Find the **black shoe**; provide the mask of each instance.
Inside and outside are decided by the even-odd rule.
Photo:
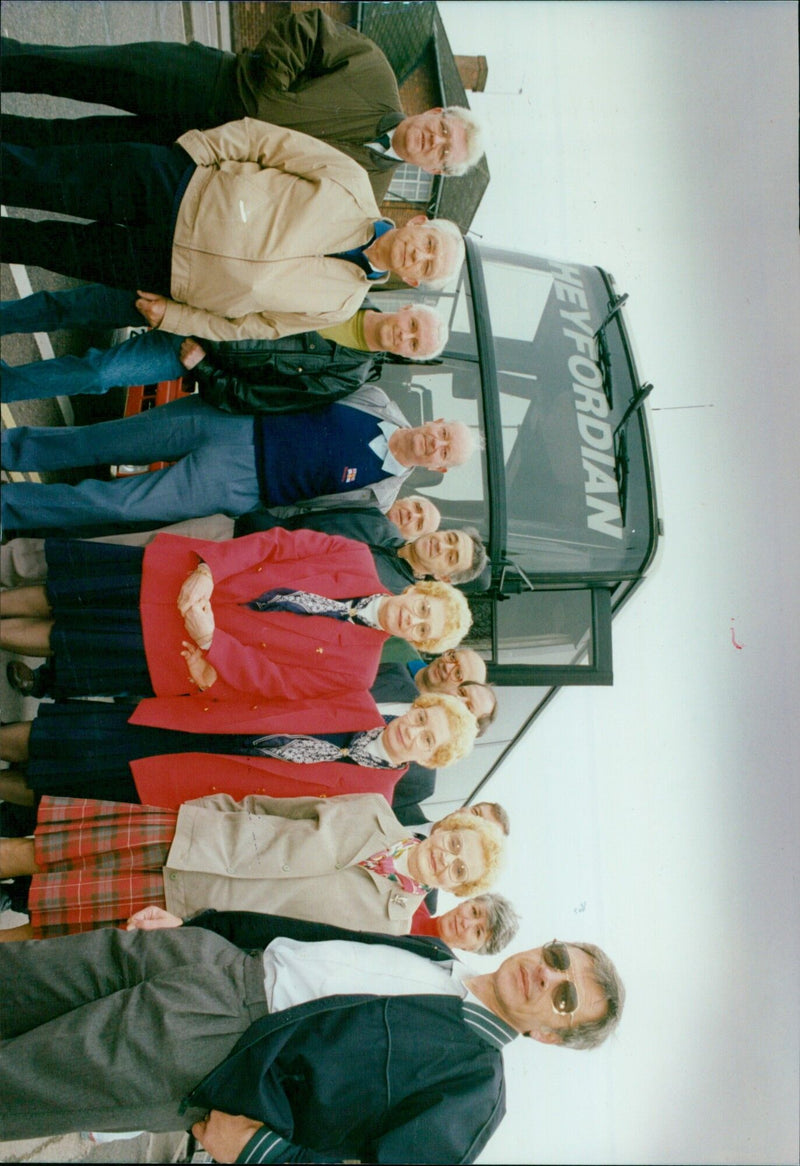
[[[23,662],[14,660],[7,663],[6,670],[7,680],[12,689],[24,696],[39,697],[44,695],[43,686],[37,670],[35,671]]]

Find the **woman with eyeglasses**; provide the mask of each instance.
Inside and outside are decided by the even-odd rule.
[[[421,583],[394,597],[380,584],[368,547],[352,540],[311,531],[274,529],[225,542],[204,541],[161,533],[145,548],[60,539],[46,540],[47,585],[6,590],[0,599],[0,646],[9,651],[49,657],[47,694],[57,698],[126,694],[158,698],[140,705],[135,723],[181,729],[187,702],[171,698],[191,696],[208,706],[204,729],[211,732],[228,731],[222,703],[248,695],[258,699],[300,700],[369,689],[375,678],[382,647],[388,636],[397,635],[425,651],[437,651],[457,644],[472,623],[465,597],[445,583]]]
[[[0,941],[47,937],[125,924],[151,903],[183,918],[204,909],[260,911],[365,930],[407,935],[414,912],[431,889],[441,889],[463,898],[486,891],[496,877],[504,844],[500,829],[467,811],[458,811],[439,822],[428,838],[420,839],[400,823],[380,795],[361,794],[319,799],[276,799],[255,795],[237,802],[227,795],[219,794],[185,803],[177,810],[79,799],[43,798],[34,838],[5,839],[0,864],[0,877],[32,875],[29,897],[30,925],[0,933]]]

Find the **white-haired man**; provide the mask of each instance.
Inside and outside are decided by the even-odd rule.
[[[438,357],[447,342],[447,324],[433,307],[411,303],[394,312],[381,312],[369,303],[349,320],[327,328],[277,338],[203,343],[156,329],[138,333],[111,348],[90,348],[82,357],[72,355],[15,366],[2,362],[4,400],[13,401],[82,394],[101,394],[119,386],[148,385],[179,378],[190,371],[203,398],[219,408],[240,413],[299,411],[338,400],[381,375],[384,352],[418,362]],[[134,294],[94,283],[56,292],[45,291],[0,304],[0,334],[42,332],[72,327],[97,330],[142,324]]]
[[[382,218],[363,167],[336,149],[305,134],[246,118],[206,131],[190,130],[171,147],[127,143],[38,148],[2,143],[2,196],[5,203],[96,220],[88,223],[10,218],[3,234],[6,261],[38,265],[67,275],[126,289],[145,289],[136,305],[151,325],[174,333],[218,340],[268,338],[325,327],[348,320],[362,304],[369,289],[393,274],[411,286],[440,287],[459,271],[464,255],[463,238],[454,223],[417,216],[399,228]]]
[[[241,416],[228,414],[191,395],[136,416],[94,425],[57,428],[18,426],[2,433],[2,464],[4,469],[53,469],[124,462],[143,465],[159,459],[175,462],[165,469],[106,482],[86,478],[77,485],[10,482],[2,492],[3,519],[7,530],[39,528],[72,530],[134,522],[157,525],[215,513],[243,514],[262,503],[266,508],[291,507],[302,500],[313,507],[328,507],[357,502],[388,510],[415,465],[442,473],[467,461],[474,448],[473,432],[461,422],[438,419],[413,427],[379,387],[367,384],[340,402],[305,413]]]
[[[458,106],[405,116],[392,66],[374,41],[317,10],[278,16],[255,47],[234,55],[198,44],[154,43],[64,48],[3,39],[3,91],[42,92],[115,107],[137,115],[48,120],[2,116],[4,140],[39,146],[106,141],[143,141],[168,144],[188,129],[216,126],[246,116],[300,131],[327,142],[355,159],[367,171],[377,202],[386,196],[396,166],[405,161],[430,172],[460,175],[477,163],[483,152],[480,128],[472,112]]]

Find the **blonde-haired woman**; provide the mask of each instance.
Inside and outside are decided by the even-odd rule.
[[[321,799],[276,799],[253,795],[239,802],[220,794],[183,804],[178,811],[77,799],[43,798],[35,839],[5,840],[2,875],[33,874],[29,904],[32,924],[6,933],[6,940],[67,934],[103,926],[122,925],[151,903],[183,918],[204,909],[260,911],[365,930],[407,935],[415,911],[431,889],[442,889],[465,898],[489,889],[497,875],[505,839],[495,824],[462,810],[438,822],[428,838],[420,839],[398,821],[381,795],[360,794]]]

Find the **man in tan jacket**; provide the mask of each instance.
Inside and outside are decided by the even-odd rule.
[[[132,143],[36,149],[2,144],[2,195],[7,205],[53,211],[98,220],[88,224],[9,218],[4,228],[4,256],[7,261],[34,264],[79,278],[146,292],[137,305],[152,325],[170,332],[222,340],[278,336],[327,326],[352,317],[372,285],[394,274],[411,286],[441,287],[459,268],[465,248],[458,227],[446,220],[427,221],[421,214],[399,229],[381,218],[365,170],[341,152],[307,135],[246,118],[206,132],[190,130],[173,148]]]

